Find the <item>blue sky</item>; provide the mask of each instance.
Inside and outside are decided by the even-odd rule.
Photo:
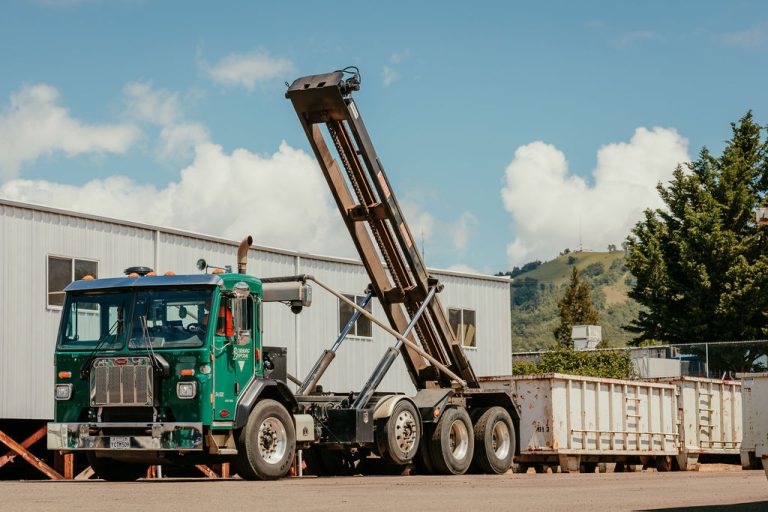
[[[306,211],[330,205],[327,190],[304,171],[307,143],[284,92],[284,81],[349,65],[361,67],[363,85],[356,99],[398,196],[407,206],[413,230],[424,234],[429,265],[493,272],[536,258],[551,258],[564,247],[604,250],[607,242],[619,243],[642,209],[657,204],[651,184],[668,177],[676,164],[705,145],[717,151],[728,136],[729,124],[751,108],[760,123],[768,123],[765,55],[768,48],[768,4],[761,2],[396,2],[367,4],[296,2],[262,6],[254,2],[109,1],[105,0],[10,1],[0,6],[0,137],[0,150],[21,155],[0,160],[0,194],[16,199],[40,202],[234,237],[247,228],[261,243],[348,255],[346,242],[325,243],[339,225],[328,207],[312,221],[330,223],[327,230],[262,207],[232,226],[224,215],[209,214],[216,203],[201,208],[197,216],[141,208],[142,201],[164,201],[164,194],[179,194],[182,169],[187,175],[185,196],[176,198],[177,209],[216,188],[222,211],[231,195],[246,193],[256,200],[300,179]],[[91,127],[77,141],[63,142],[68,134],[19,135],[18,124],[49,119],[52,106],[60,107],[76,127]],[[206,186],[222,174],[216,162],[257,175],[249,189]],[[259,227],[267,224],[296,232],[290,235]],[[127,176],[129,182],[103,182],[113,176]],[[64,123],[57,130],[77,134]]]

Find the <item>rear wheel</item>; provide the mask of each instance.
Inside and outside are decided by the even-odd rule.
[[[418,474],[426,475],[430,475],[435,473],[432,463],[430,447],[432,437],[434,433],[435,425],[433,424],[423,424],[422,438],[416,455],[413,461],[414,466]]]
[[[237,461],[238,472],[243,479],[250,480],[267,480],[281,478],[289,472],[295,452],[295,431],[292,419],[290,415],[283,405],[273,400],[266,399],[256,404],[250,414],[246,425],[240,432],[237,438],[237,446],[238,450]]]
[[[474,467],[480,472],[490,474],[501,474],[507,472],[512,466],[516,440],[514,428],[511,417],[507,411],[501,407],[496,406],[483,411],[475,423],[474,428],[474,443],[475,447],[473,461]]]
[[[465,409],[453,407],[445,411],[436,426],[430,443],[431,460],[434,471],[439,474],[464,474],[471,464],[474,450],[474,436],[470,417]]]
[[[400,400],[395,406],[390,417],[380,423],[377,427],[377,443],[382,458],[395,465],[405,465],[413,460],[417,452],[422,435],[420,415],[413,403],[408,400]]]
[[[134,481],[146,476],[148,465],[144,464],[127,463],[104,457],[96,457],[94,453],[88,452],[87,459],[89,464],[99,478],[108,481],[124,482],[129,481]]]

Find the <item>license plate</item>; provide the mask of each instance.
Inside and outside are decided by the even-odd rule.
[[[117,450],[124,450],[130,448],[130,437],[110,437],[110,448]]]

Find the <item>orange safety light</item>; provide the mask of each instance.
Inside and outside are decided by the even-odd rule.
[[[180,375],[183,376],[194,376],[195,372],[195,370],[193,369],[184,369],[180,370]]]
[[[176,273],[172,271],[168,271],[164,273],[164,276],[175,276],[176,274]]]
[[[83,280],[94,280],[95,278],[93,276],[89,275],[86,275],[81,278]]]
[[[218,268],[217,268],[212,271],[212,274],[223,274],[225,272],[224,269]]]
[[[133,272],[128,274],[128,277],[134,278],[138,278],[139,276],[139,274],[135,272]]]
[[[59,371],[57,375],[58,375],[58,378],[62,379],[66,379],[70,378],[72,374],[71,371]]]
[[[157,275],[156,272],[152,271],[145,274],[148,276],[155,276]]]

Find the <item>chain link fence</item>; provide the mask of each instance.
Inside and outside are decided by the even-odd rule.
[[[735,379],[737,373],[763,372],[768,370],[768,340],[749,340],[745,341],[723,341],[637,347],[628,347],[605,349],[596,349],[596,351],[628,351],[638,377],[647,378],[684,376],[723,379]],[[513,362],[528,361],[535,364],[539,363],[544,352],[515,352],[513,356]]]

